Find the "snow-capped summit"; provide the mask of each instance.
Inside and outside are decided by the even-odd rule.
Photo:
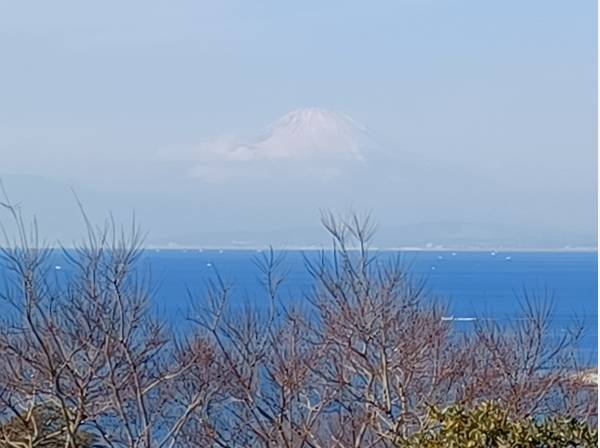
[[[235,145],[226,151],[227,158],[231,160],[284,159],[328,158],[356,160],[364,160],[365,156],[364,151],[373,145],[373,140],[365,127],[345,114],[320,108],[311,107],[294,110],[284,115],[267,126],[265,130],[259,137],[248,142]]]

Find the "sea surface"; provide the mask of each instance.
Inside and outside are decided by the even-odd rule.
[[[402,253],[403,263],[416,278],[425,279],[427,294],[449,302],[451,310],[446,317],[462,328],[468,329],[478,317],[493,318],[506,323],[519,317],[524,290],[543,296],[551,297],[555,308],[552,323],[552,331],[558,334],[566,329],[574,318],[583,319],[585,331],[580,349],[581,355],[593,364],[597,364],[598,334],[598,277],[596,252],[489,252],[410,251]],[[254,250],[145,250],[138,265],[154,286],[153,304],[156,310],[167,318],[176,327],[185,327],[192,305],[202,304],[208,283],[218,272],[225,282],[233,285],[232,306],[240,306],[250,303],[260,307],[267,303],[259,278],[260,273],[254,262],[262,253]],[[281,289],[281,300],[285,303],[302,303],[313,282],[305,267],[305,257],[314,259],[319,255],[316,251],[285,251],[282,268],[288,272]],[[53,258],[57,277],[68,276],[69,268],[58,255]],[[382,259],[396,255],[392,252],[382,251],[373,254]]]
[[[552,332],[563,332],[576,318],[584,321],[585,331],[581,346],[581,354],[596,364],[598,343],[598,277],[596,252],[479,252],[414,251],[402,253],[403,264],[418,278],[425,279],[427,294],[448,301],[451,309],[448,318],[464,328],[473,325],[474,318],[491,317],[507,322],[520,316],[524,290],[551,299],[555,308],[552,323]],[[259,281],[259,272],[253,261],[262,254],[256,251],[216,250],[190,250],[184,251],[163,250],[145,252],[142,263],[150,268],[154,281],[159,285],[154,299],[160,310],[174,322],[183,322],[193,302],[202,303],[207,282],[218,273],[227,282],[234,285],[233,305],[251,302],[259,307],[267,302]],[[286,251],[282,268],[290,270],[282,287],[281,300],[287,303],[298,303],[306,300],[304,295],[313,283],[305,267],[305,258],[317,257],[317,252]],[[383,251],[374,255],[384,259],[395,254]]]

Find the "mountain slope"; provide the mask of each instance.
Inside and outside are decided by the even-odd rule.
[[[239,142],[222,151],[222,156],[231,161],[268,160],[283,160],[287,159],[302,160],[313,158],[325,158],[355,160],[365,160],[364,152],[375,145],[373,140],[366,128],[345,114],[319,108],[312,107],[294,110],[284,115],[270,124],[266,128],[258,137],[245,141]]]

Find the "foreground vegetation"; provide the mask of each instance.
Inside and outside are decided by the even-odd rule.
[[[64,251],[71,270],[66,283],[55,284],[49,262],[50,251],[41,247],[36,227],[26,227],[17,209],[9,206],[16,228],[3,248],[3,262],[9,271],[9,285],[2,297],[11,310],[0,333],[0,447],[261,447],[523,447],[596,446],[597,388],[573,373],[579,370],[576,353],[581,327],[556,336],[550,333],[551,304],[534,296],[525,297],[522,318],[505,328],[490,320],[478,320],[472,332],[458,332],[442,317],[448,312],[445,305],[425,295],[423,283],[412,278],[399,259],[382,261],[368,251],[373,229],[369,220],[324,218],[323,223],[333,240],[332,250],[305,261],[314,283],[299,306],[289,306],[279,297],[285,270],[283,258],[270,251],[257,261],[268,306],[260,309],[232,310],[232,285],[217,276],[189,313],[190,330],[178,335],[150,307],[152,285],[145,283],[136,266],[143,246],[138,228],[122,231],[111,222],[99,229],[88,223],[88,237],[76,251]]]
[[[407,448],[434,448],[451,447],[488,448],[492,447],[505,448],[598,447],[598,430],[587,422],[569,418],[555,416],[537,420],[527,417],[516,420],[510,417],[510,412],[496,402],[485,402],[471,409],[456,405],[443,410],[431,408],[425,428],[407,438],[398,440],[397,446]]]

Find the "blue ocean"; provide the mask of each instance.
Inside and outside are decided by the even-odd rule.
[[[490,252],[408,251],[401,254],[402,263],[416,278],[425,281],[427,295],[450,304],[447,318],[460,328],[468,330],[476,318],[495,319],[505,324],[519,316],[524,291],[553,299],[554,308],[552,331],[558,333],[565,331],[575,318],[583,321],[586,328],[579,351],[586,362],[597,364],[598,334],[598,277],[596,252]],[[202,305],[208,283],[218,275],[228,284],[233,286],[232,307],[250,304],[259,308],[268,302],[260,281],[260,273],[255,263],[261,253],[254,250],[191,250],[144,250],[139,263],[140,270],[153,287],[153,303],[155,311],[166,317],[175,328],[185,328],[188,324],[187,318],[195,305]],[[285,251],[282,268],[287,272],[281,291],[280,298],[283,304],[302,304],[313,283],[305,265],[305,258],[311,259],[318,256],[317,251]],[[61,253],[53,253],[52,260],[57,280],[65,279],[70,270]],[[373,253],[382,259],[398,255],[387,251]],[[0,276],[0,285],[6,277]]]
[[[425,280],[427,292],[433,297],[447,301],[451,309],[449,318],[457,325],[468,328],[476,317],[490,317],[506,322],[519,316],[524,290],[552,298],[555,308],[551,331],[563,332],[575,318],[584,320],[585,328],[581,349],[582,355],[595,363],[598,344],[598,293],[597,252],[485,252],[411,251],[402,253],[403,262],[414,275]],[[201,302],[208,281],[218,273],[227,282],[234,286],[234,305],[249,302],[259,307],[266,302],[259,280],[259,273],[253,261],[261,254],[250,250],[163,250],[145,252],[141,264],[149,269],[157,289],[154,297],[157,308],[176,325],[184,325],[192,302]],[[305,300],[304,295],[313,283],[305,268],[304,257],[317,257],[317,252],[285,251],[284,266],[288,273],[282,288],[281,301],[289,303],[298,303]],[[378,252],[377,257],[392,257],[390,252]]]

